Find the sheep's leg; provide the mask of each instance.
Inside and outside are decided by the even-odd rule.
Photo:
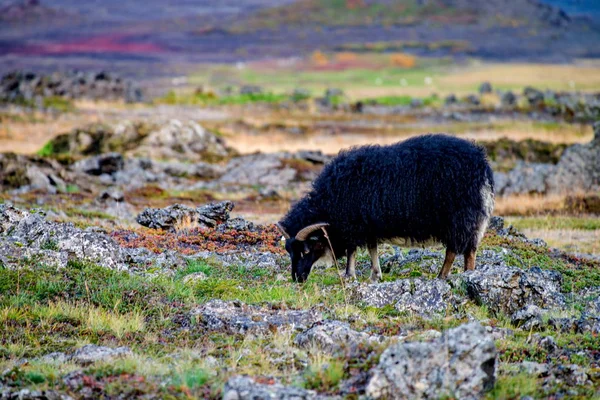
[[[372,281],[380,281],[382,278],[382,274],[379,261],[377,244],[373,245],[369,245],[368,248],[372,263],[371,278]]]
[[[446,253],[444,262],[438,276],[439,279],[446,279],[449,274],[456,256],[456,253],[446,249]]]
[[[464,254],[465,259],[464,268],[465,272],[466,271],[475,269],[476,254],[476,250],[471,250]]]
[[[346,276],[346,278],[351,279],[356,279],[356,273],[355,269],[356,261],[356,249],[346,250],[347,259]]]

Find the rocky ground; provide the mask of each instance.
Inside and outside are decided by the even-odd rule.
[[[370,283],[368,254],[358,254],[358,282],[343,282],[335,269],[318,269],[304,286],[292,283],[280,234],[272,224],[305,190],[331,156],[315,151],[239,154],[228,139],[192,120],[167,120],[83,126],[52,139],[35,155],[0,154],[0,366],[0,399],[128,398],[321,399],[330,398],[592,398],[600,395],[600,260],[592,254],[574,254],[549,247],[543,240],[528,238],[496,216],[479,251],[476,271],[463,273],[461,259],[447,282],[434,279],[443,261],[443,248],[407,249],[384,247],[381,257],[385,281]],[[570,188],[592,193],[600,187],[598,170],[600,125],[595,125],[595,139],[585,144],[552,146],[539,141],[484,142],[495,166],[499,194],[561,191]],[[575,204],[593,211],[598,199],[590,194]]]

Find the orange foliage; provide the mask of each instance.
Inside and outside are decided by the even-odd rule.
[[[327,65],[329,61],[327,56],[322,52],[317,50],[318,51],[313,52],[311,56],[312,62],[317,65],[319,66],[323,66]]]
[[[396,53],[391,56],[391,61],[393,65],[398,67],[405,68],[413,68],[416,64],[416,57],[412,55],[403,53]]]
[[[364,0],[346,0],[346,6],[348,9],[352,9],[363,8],[365,5]]]
[[[350,52],[341,52],[336,54],[336,61],[343,63],[348,63],[356,61],[357,57],[358,56],[354,53]]]

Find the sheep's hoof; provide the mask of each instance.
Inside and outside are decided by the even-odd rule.
[[[344,280],[349,281],[356,281],[357,279],[355,273],[354,275],[350,274],[345,274],[344,276]]]

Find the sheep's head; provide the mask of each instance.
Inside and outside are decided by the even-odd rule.
[[[324,235],[324,228],[329,225],[326,223],[318,223],[306,227],[299,231],[295,237],[290,237],[281,225],[277,224],[286,239],[286,249],[290,255],[292,268],[292,281],[301,283],[305,282],[315,262],[326,255],[328,247],[327,240]]]

